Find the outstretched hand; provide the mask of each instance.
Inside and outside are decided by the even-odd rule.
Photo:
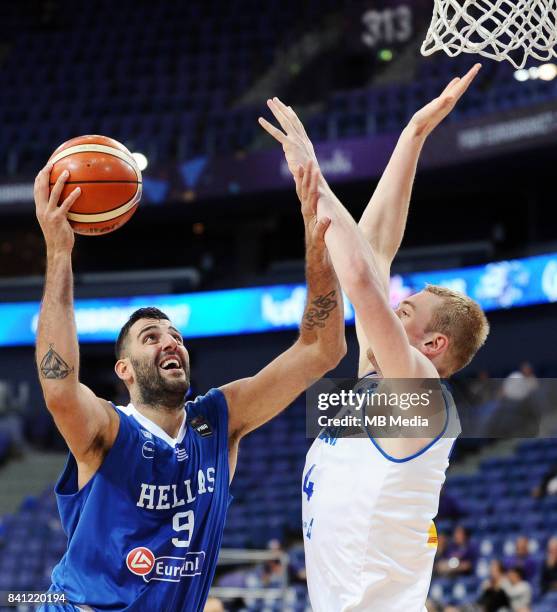
[[[34,196],[36,208],[36,214],[46,242],[48,252],[71,252],[75,239],[74,233],[67,217],[68,212],[81,193],[81,189],[77,186],[60,205],[59,201],[65,184],[69,177],[69,173],[65,170],[58,178],[51,191],[49,187],[50,174],[52,169],[52,163],[49,162],[37,175],[34,185]]]
[[[458,101],[467,90],[481,68],[481,64],[476,64],[463,78],[457,77],[451,81],[440,95],[421,109],[415,113],[410,122],[418,136],[427,137],[443,120],[453,109]]]
[[[260,125],[283,146],[283,148],[288,166],[296,182],[298,182],[298,169],[300,165],[304,167],[311,161],[318,165],[313,146],[307,134],[301,121],[291,107],[287,106],[276,97],[267,101],[268,106],[284,131],[282,131],[261,117],[258,119]]]

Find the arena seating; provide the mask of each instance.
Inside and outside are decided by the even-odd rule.
[[[478,474],[457,476],[448,479],[445,490],[455,498],[464,501],[468,517],[457,521],[470,530],[472,542],[479,554],[475,575],[455,579],[436,578],[432,581],[431,594],[433,598],[444,603],[461,604],[475,602],[481,582],[487,577],[490,559],[501,559],[513,553],[515,540],[520,534],[528,537],[530,551],[538,562],[538,572],[532,584],[534,594],[539,600],[539,570],[545,556],[545,547],[549,538],[557,534],[557,496],[550,496],[540,499],[532,497],[532,491],[550,467],[557,463],[557,441],[553,439],[523,441],[512,458],[494,458],[484,461]],[[544,612],[555,609],[555,593],[549,593],[533,608],[534,612]],[[455,525],[454,521],[447,520],[438,523],[437,527],[440,532],[450,533]]]
[[[39,24],[26,22],[23,8],[12,7],[11,20],[21,27],[6,30],[6,49],[1,57],[0,86],[4,94],[0,103],[0,163],[13,171],[36,169],[59,143],[81,133],[105,133],[147,153],[154,161],[178,156],[183,160],[205,149],[205,126],[212,123],[230,139],[235,133],[227,129],[221,130],[221,120],[224,116],[228,126],[238,126],[235,116],[223,114],[257,77],[272,64],[278,44],[287,42],[300,20],[311,21],[335,5],[333,1],[304,3],[268,1],[263,12],[257,3],[233,1],[214,12],[210,4],[197,0],[185,3],[139,3],[127,0],[115,5],[107,0],[84,5],[76,12],[69,2],[60,2],[55,19]],[[246,145],[242,135],[234,146]]]
[[[105,0],[83,5],[70,21],[58,20],[40,27],[13,28],[6,37],[6,50],[1,60],[0,84],[3,94],[0,104],[0,168],[13,173],[36,171],[59,143],[81,133],[101,133],[110,135],[147,154],[152,162],[185,159],[201,154],[227,154],[250,148],[262,133],[256,121],[265,108],[263,98],[259,104],[237,107],[238,99],[274,65],[280,49],[303,35],[302,24],[314,23],[339,7],[333,0],[303,3],[268,1],[263,12],[250,3],[232,2],[216,11],[200,0],[183,3],[137,3],[127,0],[116,5]],[[416,109],[437,95],[446,82],[477,60],[468,56],[453,58],[437,55],[431,58],[414,57],[412,81],[331,93],[319,111],[305,116],[312,139],[329,140],[400,130]],[[515,82],[511,65],[489,63],[473,88],[451,116],[451,121],[548,101],[557,96],[557,81]],[[59,14],[66,10],[62,1]]]

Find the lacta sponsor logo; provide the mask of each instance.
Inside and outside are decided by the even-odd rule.
[[[353,170],[353,164],[349,152],[346,151],[340,148],[335,148],[329,158],[322,154],[319,155],[319,165],[322,173],[330,177],[346,176],[352,174]],[[286,161],[283,161],[281,165],[281,175],[286,178],[290,178],[291,174]]]

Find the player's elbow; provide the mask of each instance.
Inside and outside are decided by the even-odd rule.
[[[347,354],[347,344],[344,335],[341,340],[335,345],[334,349],[331,353],[329,362],[327,365],[329,366],[329,370],[336,368],[342,360]]]
[[[336,368],[347,353],[347,345],[344,335],[341,335],[340,337],[332,341],[331,340],[320,343],[318,349],[314,362],[316,369],[316,375],[321,376]]]
[[[43,384],[43,395],[47,409],[53,415],[62,413],[76,405],[77,401],[77,388],[73,385],[53,385]]]
[[[374,278],[369,264],[362,255],[357,254],[351,258],[350,267],[345,280],[344,289],[349,298],[352,302],[370,293],[374,287]]]

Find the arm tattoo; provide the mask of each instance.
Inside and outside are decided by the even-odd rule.
[[[304,315],[303,327],[308,330],[313,330],[316,326],[321,328],[325,327],[325,320],[328,319],[331,313],[338,305],[336,297],[336,291],[334,290],[326,294],[317,297],[311,302],[312,306],[308,308],[306,313]]]
[[[50,379],[63,379],[73,372],[74,368],[69,366],[57,352],[53,348],[53,344],[49,344],[49,349],[43,358],[40,364],[40,372],[43,378]]]

